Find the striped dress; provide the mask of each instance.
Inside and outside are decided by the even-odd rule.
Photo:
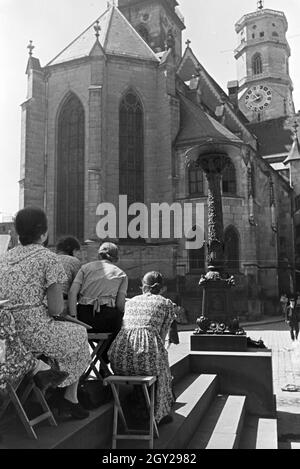
[[[155,418],[158,424],[161,419],[170,413],[174,400],[172,392],[172,380],[168,358],[168,353],[165,347],[165,341],[171,325],[176,316],[174,304],[169,300],[159,295],[155,295],[148,293],[136,297],[126,302],[122,328],[118,335],[112,344],[108,353],[112,368],[115,374],[120,375],[134,376],[141,375],[147,376],[152,375],[157,376],[155,406]]]

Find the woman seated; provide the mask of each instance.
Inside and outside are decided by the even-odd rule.
[[[68,311],[68,294],[72,284],[81,266],[81,262],[78,258],[81,248],[79,241],[75,237],[69,236],[60,239],[56,246],[56,251],[63,266],[67,277],[67,281],[62,284],[62,288],[65,304],[64,313],[66,314]]]
[[[5,394],[8,382],[14,387],[28,374],[32,375],[35,383],[42,391],[46,391],[48,387],[55,387],[63,382],[67,378],[68,373],[57,370],[51,369],[50,366],[41,360],[35,358],[23,345],[17,333],[14,320],[12,314],[8,311],[0,311],[0,393]]]
[[[115,244],[106,242],[101,245],[98,252],[99,260],[83,265],[75,278],[69,293],[69,311],[71,316],[77,316],[79,320],[89,325],[94,329],[89,332],[108,332],[113,333],[111,343],[121,328],[128,283],[128,279],[126,274],[114,264],[118,262],[118,249]],[[108,361],[105,350],[102,356],[105,361]],[[110,344],[107,347],[108,350]]]
[[[90,363],[90,355],[86,329],[79,325],[67,322],[56,321],[54,317],[58,316],[63,312],[64,306],[61,286],[66,280],[66,275],[57,255],[46,249],[43,245],[47,238],[47,219],[45,213],[37,208],[26,208],[18,212],[15,219],[15,227],[19,237],[20,245],[10,251],[0,259],[0,298],[8,299],[9,303],[5,305],[3,311],[10,311],[13,316],[20,339],[26,349],[33,353],[43,354],[58,365],[59,370],[68,373],[68,377],[58,386],[64,388],[60,400],[57,404],[60,410],[76,418],[86,418],[89,413],[78,404],[77,391],[78,381]]]
[[[168,353],[165,347],[166,338],[171,325],[176,318],[175,311],[175,305],[169,300],[160,295],[163,289],[163,279],[161,274],[157,272],[148,272],[142,280],[142,295],[134,297],[126,302],[122,329],[112,344],[108,353],[114,374],[133,376],[141,375],[148,376],[157,376],[155,406],[155,419],[158,424],[167,423],[171,420],[170,412],[174,401],[172,389],[172,379],[168,359]]]

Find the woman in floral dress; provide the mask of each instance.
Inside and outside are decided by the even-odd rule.
[[[165,341],[171,325],[176,318],[174,304],[160,295],[163,287],[163,282],[161,274],[157,272],[150,272],[144,276],[142,290],[144,294],[134,297],[126,302],[122,329],[112,344],[108,353],[114,374],[131,376],[140,375],[148,376],[152,375],[157,376],[155,404],[155,418],[157,423],[166,423],[171,420],[170,414],[174,399],[172,391],[172,379],[168,359],[168,353],[165,347]]]
[[[66,279],[65,273],[57,255],[42,246],[47,238],[47,219],[45,214],[41,209],[27,208],[19,211],[14,222],[21,244],[10,251],[0,259],[0,298],[4,298],[9,300],[3,311],[7,310],[12,313],[18,334],[23,344],[28,351],[44,355],[57,363],[60,371],[68,372],[68,377],[59,385],[65,389],[60,401],[60,409],[70,414],[75,418],[84,418],[88,416],[88,412],[83,409],[78,402],[77,393],[78,381],[90,362],[90,355],[86,329],[79,325],[67,322],[56,321],[54,317],[59,316],[63,311],[64,305],[61,285]]]
[[[9,311],[2,311],[0,305],[0,398],[7,390],[7,383],[10,383],[13,387],[19,384],[26,374],[30,374],[39,388],[44,391],[49,387],[55,387],[64,381],[67,377],[67,373],[56,370],[50,368],[50,366],[41,360],[34,357],[23,345],[17,333],[13,316]]]

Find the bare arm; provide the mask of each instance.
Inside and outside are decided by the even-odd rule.
[[[69,292],[68,297],[69,314],[72,316],[76,317],[77,315],[77,301],[78,295],[80,291],[81,286],[79,283],[75,282],[74,281]]]
[[[121,285],[120,285],[116,299],[116,307],[117,307],[119,311],[124,312],[125,307],[125,303],[127,292],[128,284],[128,280],[127,275],[122,281]]]
[[[63,297],[62,288],[60,284],[55,283],[55,284],[50,285],[50,286],[47,290],[47,294],[48,312],[50,316],[58,316],[62,314],[64,309],[64,304]]]
[[[121,292],[118,292],[116,300],[116,307],[117,307],[119,311],[124,312],[125,304],[126,294]]]

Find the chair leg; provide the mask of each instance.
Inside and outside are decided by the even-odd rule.
[[[143,385],[143,390],[146,401],[147,407],[149,411],[150,417],[150,423],[153,433],[153,429],[156,438],[159,438],[159,433],[158,428],[156,422],[154,418],[155,395],[155,383],[153,383],[152,387],[151,385],[150,392],[151,398],[150,400],[147,386]],[[152,442],[153,440],[153,434],[152,436]]]
[[[112,445],[112,449],[116,449],[117,445],[117,439],[118,421],[118,408],[116,402],[114,402],[114,411],[113,426],[113,430]]]
[[[49,407],[44,395],[40,389],[36,386],[34,386],[33,389],[33,391],[43,410],[45,414],[45,420],[47,419],[48,420],[50,425],[53,426],[57,426],[57,423],[50,408]],[[47,416],[48,413],[48,418]]]
[[[91,362],[88,368],[83,375],[82,380],[86,380],[93,371],[97,379],[103,381],[103,378],[100,373],[100,369],[103,368],[105,376],[111,375],[107,366],[107,365],[101,356],[107,345],[108,340],[102,341],[89,340],[89,344],[92,349],[91,358]],[[99,362],[99,369],[96,367]]]
[[[10,383],[8,383],[7,386],[9,396],[21,420],[29,436],[35,438],[33,439],[37,439],[37,436],[33,428],[30,424],[30,420],[28,418],[18,397],[15,391]]]
[[[119,398],[119,386],[112,383],[111,384],[112,390],[114,398],[114,400],[121,418],[122,422],[124,426],[125,432],[128,432],[129,430],[123,411]]]

